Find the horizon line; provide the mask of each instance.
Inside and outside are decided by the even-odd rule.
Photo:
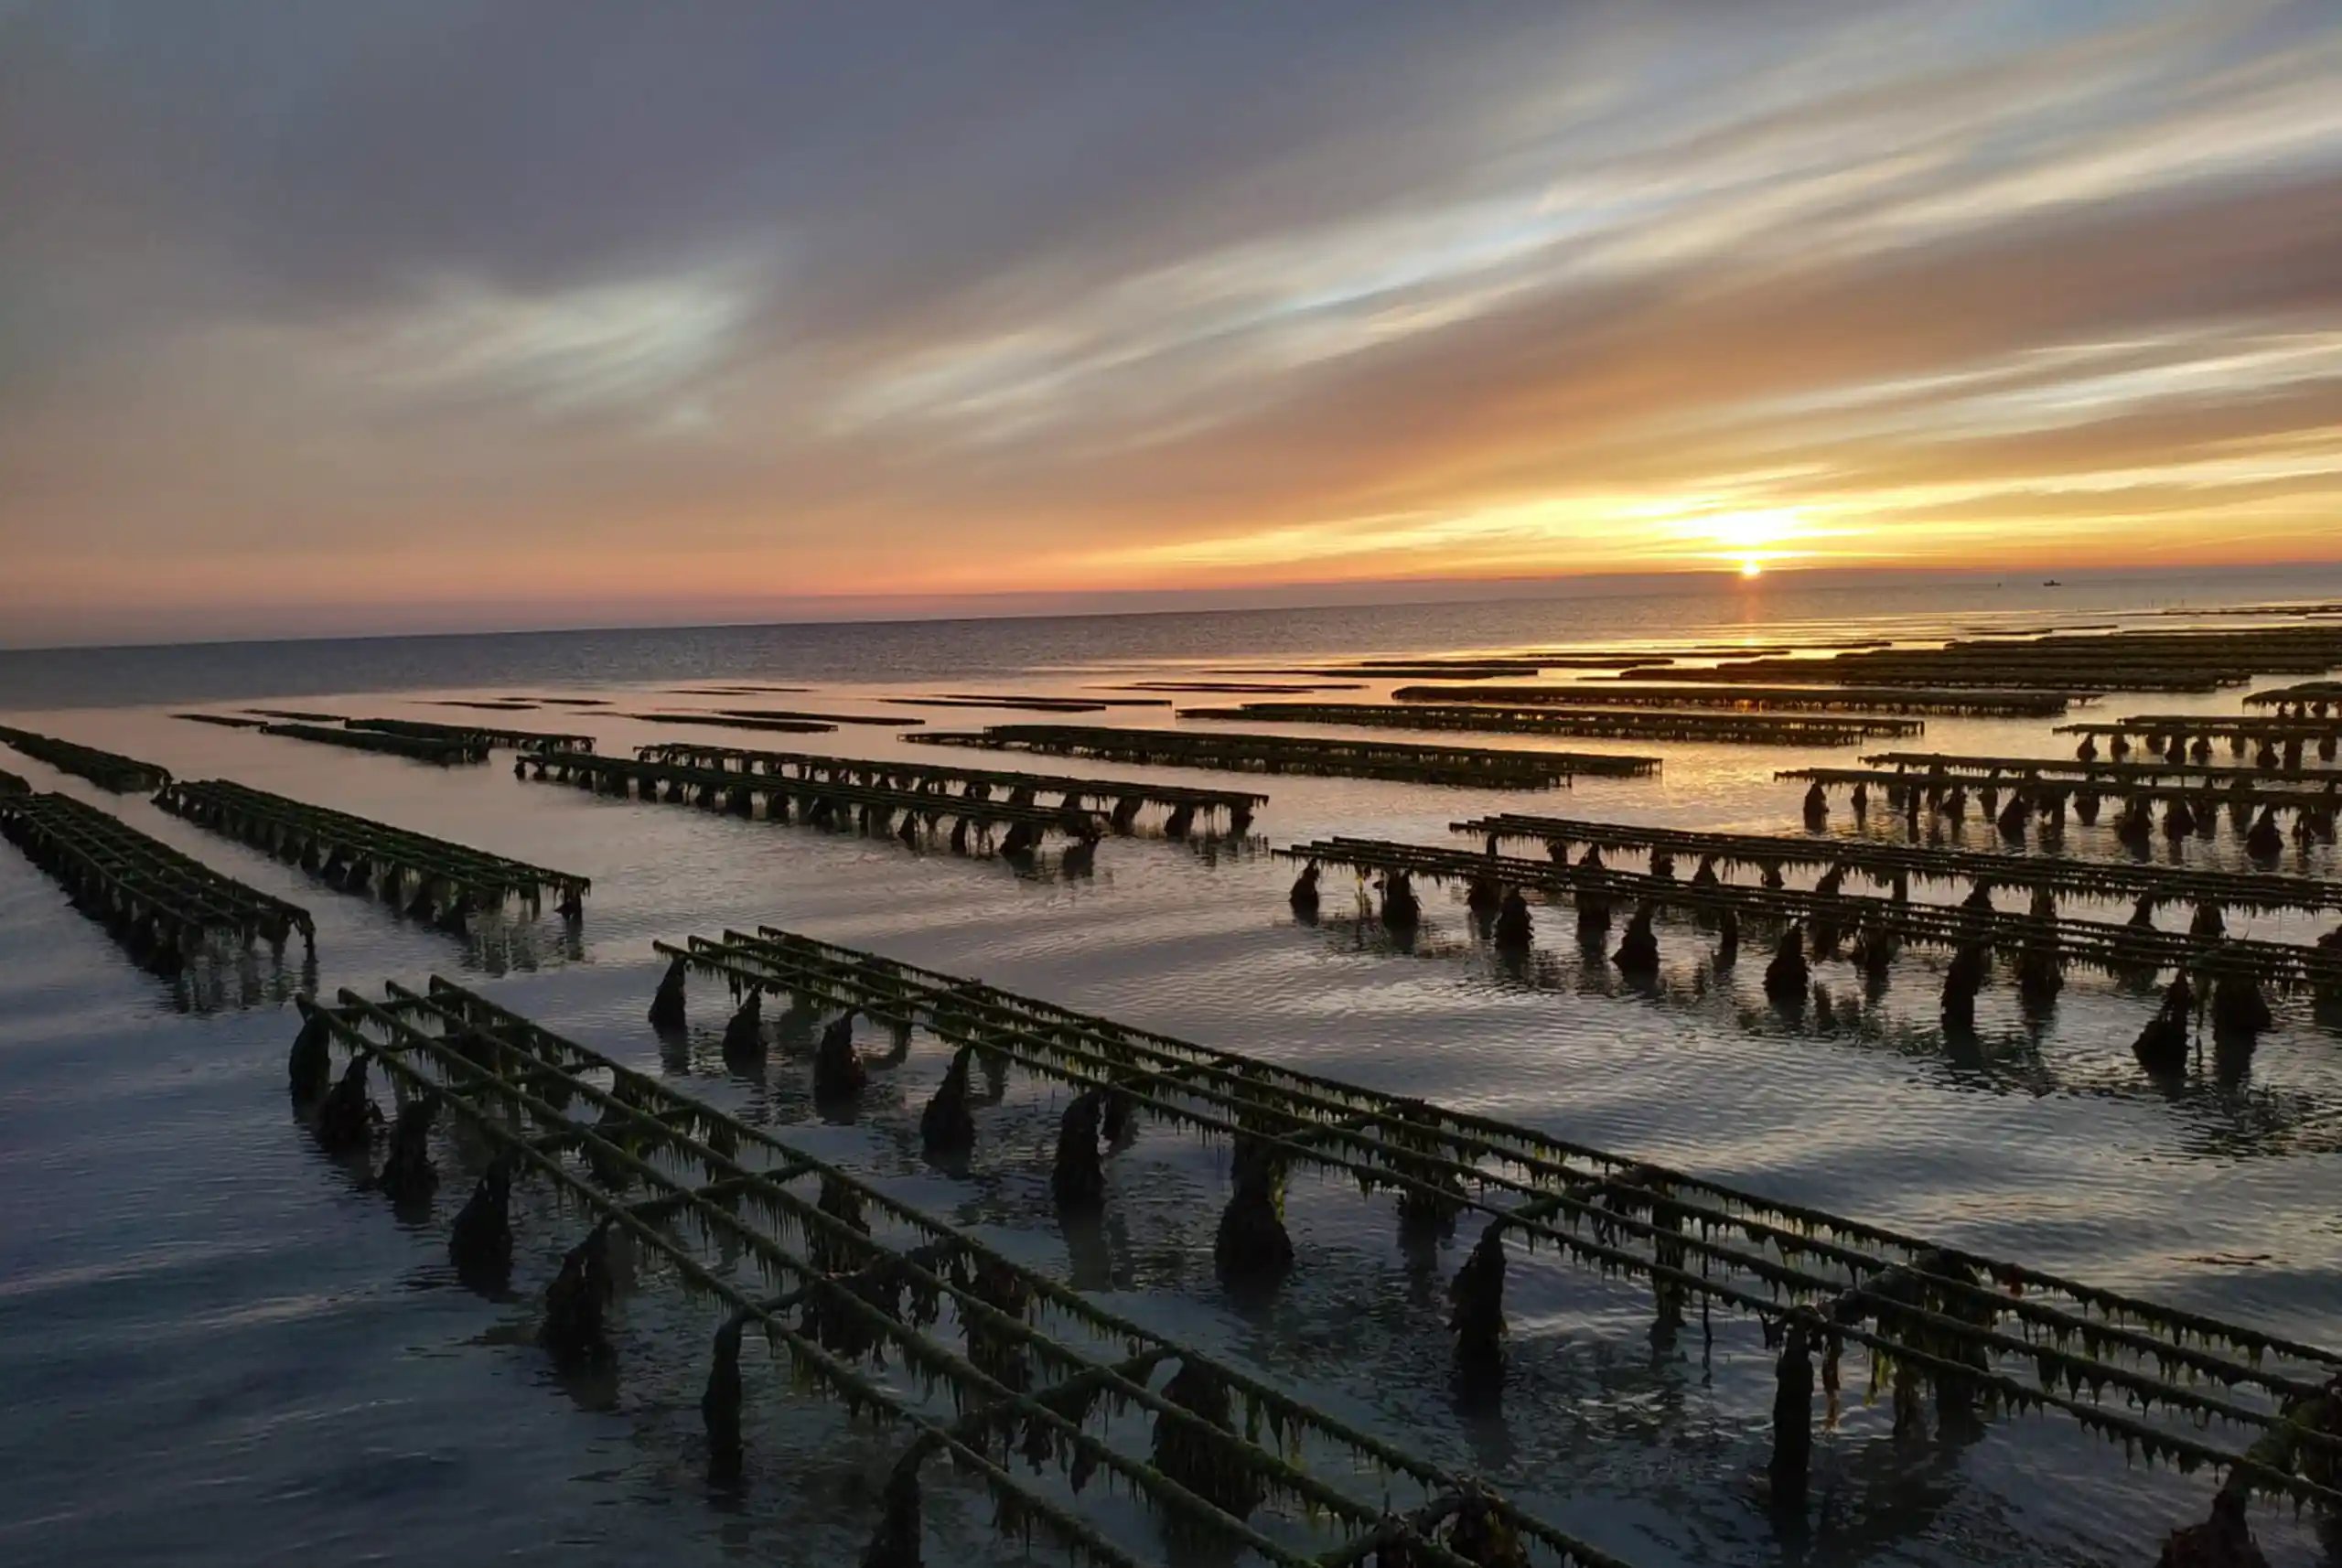
[[[152,650],[177,648],[438,639],[474,637],[579,636],[619,632],[944,624],[998,620],[1113,618],[1458,603],[1575,596],[1561,591],[1574,585],[1705,584],[1720,591],[1762,592],[1766,585],[1793,579],[1812,587],[1848,578],[2007,579],[2011,572],[1961,566],[1799,564],[1782,562],[1752,577],[1728,567],[1708,566],[1531,575],[1304,581],[1248,587],[1005,591],[933,596],[825,595],[777,602],[772,617],[725,615],[718,606],[708,618],[594,619],[536,625],[500,624],[337,632],[294,629],[261,635],[194,635],[153,640],[0,642],[0,656]],[[2220,564],[2026,565],[2018,576],[2041,573],[2043,585],[2074,586],[2059,574],[2076,573],[2099,585],[2166,576],[2230,577],[2290,569],[2342,570],[2342,558],[2313,558]],[[931,603],[938,613],[821,614],[818,607],[879,607],[910,597]],[[1036,603],[1052,598],[1074,602],[1054,608]],[[1192,604],[1129,602],[1154,599],[1193,600]],[[350,607],[324,607],[324,613],[346,612]],[[1006,607],[983,614],[984,604]]]

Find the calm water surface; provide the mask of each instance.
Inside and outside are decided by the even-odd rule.
[[[705,1487],[697,1408],[710,1316],[661,1286],[624,1297],[616,1379],[565,1382],[530,1344],[535,1298],[577,1221],[527,1208],[513,1301],[484,1303],[448,1276],[438,1221],[410,1229],[313,1149],[285,1108],[286,995],[448,974],[550,1026],[766,1121],[1152,1324],[1211,1345],[1446,1463],[1488,1474],[1555,1520],[1639,1563],[2142,1563],[2208,1493],[2045,1419],[1997,1419],[1978,1440],[1898,1442],[1850,1374],[1848,1407],[1817,1459],[1818,1524],[1802,1542],[1777,1537],[1750,1484],[1765,1457],[1771,1383],[1754,1325],[1718,1318],[1714,1346],[1652,1347],[1647,1291],[1536,1256],[1512,1270],[1512,1380],[1500,1414],[1464,1412],[1448,1391],[1439,1297],[1471,1234],[1427,1268],[1401,1255],[1388,1215],[1338,1183],[1296,1178],[1288,1217],[1304,1264],[1271,1307],[1237,1310],[1211,1279],[1210,1229],[1226,1191],[1223,1154],[1155,1129],[1119,1163],[1104,1234],[1068,1241],[1045,1190],[1056,1104],[1031,1089],[992,1113],[965,1180],[929,1171],[907,1132],[945,1063],[917,1049],[850,1122],[816,1118],[800,1059],[737,1077],[713,1049],[723,998],[694,989],[695,1049],[663,1057],[642,1015],[659,971],[650,941],[768,922],[999,983],[1140,1025],[1466,1108],[2316,1341],[2342,1343],[2342,1039],[2290,1003],[2240,1083],[2151,1087],[2127,1052],[2149,1006],[2103,978],[2076,974],[2049,1018],[2026,1021],[2005,983],[1986,992],[1976,1046],[1950,1049],[1937,1026],[1934,960],[1907,956],[1885,992],[1828,1026],[1786,1024],[1763,1005],[1760,961],[1716,977],[1689,927],[1662,927],[1663,984],[1642,993],[1578,951],[1565,908],[1543,913],[1534,961],[1511,974],[1474,940],[1457,892],[1427,889],[1427,928],[1410,953],[1354,921],[1335,878],[1322,927],[1296,926],[1269,844],[1337,832],[1450,843],[1449,822],[1504,808],[1753,832],[1792,828],[1799,798],[1771,770],[1853,753],[1582,743],[1664,756],[1663,775],[1530,797],[1330,779],[1273,779],[1252,842],[1108,841],[1094,881],[1016,876],[1002,865],[516,781],[506,766],[448,770],[173,720],[172,708],[284,699],[342,714],[461,719],[443,700],[535,693],[608,702],[501,716],[517,726],[590,731],[608,753],[659,737],[961,761],[873,728],[770,738],[615,716],[737,704],[922,714],[938,728],[1021,715],[883,708],[879,695],[963,689],[1059,692],[1292,658],[1665,639],[1768,642],[2081,620],[2148,608],[2141,591],[2112,588],[1688,598],[882,628],[764,628],[0,656],[5,721],[394,822],[595,878],[581,930],[548,919],[459,944],[154,810],[6,753],[0,766],[87,800],[317,916],[317,963],[236,974],[199,1005],[142,973],[13,851],[0,863],[0,1563],[476,1562],[650,1552],[677,1563],[851,1563],[901,1437],[850,1423],[774,1369],[751,1369],[750,1487],[736,1499]],[[930,1562],[1019,1561],[989,1534],[989,1504],[929,1468]],[[1932,721],[1931,750],[2063,754],[2042,722]],[[2326,1562],[2311,1524],[2263,1509],[2255,1526],[2279,1563]],[[731,702],[671,690],[725,679],[813,688]],[[2234,711],[2235,694],[2109,701],[2112,710]],[[2239,599],[2333,591],[2298,578],[2238,588]],[[2227,833],[2186,848],[2190,865],[2234,864]],[[2298,939],[2320,927],[2261,916],[2247,929]],[[2117,854],[2110,833],[2074,830],[2073,853]],[[1818,971],[1842,999],[1863,994],[1843,964]],[[1116,710],[1108,722],[1168,723],[1166,710]]]

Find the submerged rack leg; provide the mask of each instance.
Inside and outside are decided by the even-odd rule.
[[[708,1380],[700,1405],[709,1444],[710,1481],[720,1486],[736,1485],[742,1474],[744,1456],[740,1426],[743,1390],[739,1361],[744,1318],[736,1315],[719,1330],[715,1338]]]
[[[545,1293],[545,1316],[538,1338],[560,1365],[572,1368],[607,1359],[611,1350],[604,1332],[603,1305],[611,1290],[607,1251],[609,1222],[597,1224],[586,1240],[566,1253],[559,1273]]]
[[[1277,1208],[1283,1174],[1273,1153],[1262,1144],[1241,1141],[1233,1157],[1232,1193],[1221,1215],[1215,1239],[1215,1263],[1221,1280],[1233,1291],[1249,1294],[1274,1286],[1294,1265],[1294,1249]]]
[[[510,1223],[510,1171],[502,1159],[490,1166],[453,1223],[447,1241],[450,1263],[467,1284],[491,1292],[501,1291],[510,1275],[512,1257],[512,1235]]]
[[[1240,1520],[1248,1517],[1265,1499],[1265,1487],[1253,1471],[1228,1457],[1226,1444],[1159,1413],[1155,1423],[1153,1454],[1155,1466],[1163,1474],[1221,1511]],[[1220,1432],[1232,1434],[1235,1430],[1228,1388],[1205,1365],[1188,1360],[1163,1389],[1163,1397]]]
[[[1492,1219],[1449,1286],[1450,1326],[1456,1336],[1455,1350],[1457,1370],[1469,1383],[1483,1385],[1500,1380],[1503,1368],[1502,1342],[1507,1328],[1501,1302],[1507,1265],[1502,1241],[1503,1219]]]
[[[900,1466],[890,1475],[883,1493],[884,1510],[880,1525],[861,1559],[861,1568],[924,1568],[920,1547],[923,1523],[920,1487],[917,1466]]]
[[[289,1091],[296,1108],[306,1108],[316,1104],[324,1098],[331,1086],[330,1034],[323,1017],[306,1011],[307,1003],[303,998],[304,1022],[288,1056]]]
[[[685,996],[687,977],[685,961],[680,955],[672,959],[658,988],[649,1013],[649,1019],[653,1028],[663,1032],[681,1031],[686,1026],[687,1018]]]
[[[1071,1100],[1062,1116],[1052,1176],[1052,1192],[1061,1209],[1075,1212],[1095,1212],[1103,1203],[1104,1177],[1099,1144],[1103,1095],[1093,1090]]]
[[[436,1190],[440,1178],[429,1157],[428,1137],[441,1103],[440,1094],[434,1090],[409,1099],[397,1113],[391,1135],[385,1164],[376,1181],[379,1188],[395,1203],[404,1205],[421,1204]]]
[[[943,1080],[922,1112],[920,1124],[923,1147],[929,1155],[964,1155],[973,1147],[977,1132],[970,1107],[970,1074],[974,1053],[972,1046],[962,1046],[954,1055]]]
[[[925,1461],[942,1447],[941,1434],[930,1434],[917,1438],[896,1463],[883,1491],[883,1518],[861,1560],[861,1568],[922,1568],[920,1551],[922,1511],[919,1475]],[[1091,1367],[1032,1395],[1037,1402],[1076,1423],[1084,1418],[1094,1397],[1112,1380],[1144,1380],[1169,1352],[1152,1349],[1111,1366]],[[951,1427],[950,1436],[980,1446],[992,1429],[1024,1418],[1015,1402],[997,1402],[972,1412]]]
[[[1787,1328],[1784,1346],[1776,1366],[1777,1386],[1773,1410],[1774,1444],[1768,1470],[1772,1505],[1778,1518],[1802,1513],[1807,1498],[1810,1455],[1814,1371],[1808,1332],[1802,1324],[1792,1322]]]

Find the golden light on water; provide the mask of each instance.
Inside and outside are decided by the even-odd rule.
[[[1754,558],[1746,558],[1740,563],[1739,575],[1744,578],[1755,578],[1761,575],[1763,569],[1761,562]]]

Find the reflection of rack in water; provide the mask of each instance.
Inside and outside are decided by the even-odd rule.
[[[265,727],[265,720],[198,712],[181,712],[170,715],[177,720],[198,723],[222,728],[256,730]]]
[[[1384,1543],[1414,1548],[1416,1561],[1471,1568],[1470,1531],[1513,1530],[1584,1568],[1623,1566],[1477,1485],[1105,1308],[812,1155],[437,979],[424,996],[392,985],[380,1005],[344,990],[334,1011],[308,1005],[294,1056],[297,1091],[313,1108],[320,1137],[343,1152],[367,1146],[366,1075],[380,1066],[401,1104],[380,1186],[396,1197],[429,1190],[428,1128],[441,1106],[499,1153],[499,1171],[541,1177],[592,1214],[595,1223],[547,1293],[546,1344],[570,1362],[607,1356],[608,1240],[616,1231],[672,1268],[689,1289],[725,1305],[703,1410],[717,1478],[737,1477],[741,1465],[742,1331],[754,1325],[811,1380],[858,1410],[891,1416],[914,1434],[886,1485],[869,1563],[917,1562],[924,1460],[942,1454],[983,1478],[1001,1504],[1004,1530],[1033,1520],[1092,1562],[1137,1565],[1080,1483],[1101,1468],[1119,1477],[1172,1523],[1241,1544],[1284,1568],[1365,1560]],[[450,1243],[462,1266],[494,1268],[492,1231],[510,1223],[493,1176],[476,1197]],[[1100,1408],[1137,1408],[1153,1419],[1152,1450],[1143,1457],[1116,1444]],[[1019,1436],[1028,1462],[1061,1466],[1075,1480],[1070,1498],[994,1455]],[[889,1349],[946,1400],[866,1376],[857,1363]],[[1273,1538],[1248,1521],[1272,1499],[1294,1506]],[[349,1055],[338,1088],[320,1095],[336,1046]],[[1342,1556],[1291,1543],[1305,1523]],[[1394,1480],[1414,1493],[1403,1517],[1388,1512]],[[1371,1490],[1354,1480],[1362,1461],[1385,1473]],[[882,1240],[881,1229],[916,1238],[908,1246]],[[743,1283],[744,1260],[763,1280]]]
[[[1884,1059],[1899,1058],[1925,1081],[1954,1091],[2154,1105],[2182,1156],[2223,1160],[2342,1155],[2342,1097],[2316,1043],[2285,1055],[2286,1081],[2262,1071],[2259,1038],[2216,1031],[2195,1041],[2190,1057],[2143,1073],[2134,1053],[2071,1050],[2074,1036],[2062,1034],[2045,1050],[2044,1015],[2031,1005],[1953,1022],[1910,1004],[1909,982],[1884,972],[1812,971],[1807,1005],[1789,1009],[1762,993],[1753,998],[1732,984],[1732,968],[1705,950],[1682,964],[1633,972],[1615,961],[1606,939],[1508,948],[1477,919],[1454,918],[1396,931],[1379,921],[1372,885],[1360,880],[1356,910],[1339,909],[1329,897],[1318,913],[1322,950],[1328,959],[1351,960],[1375,955],[1464,963],[1503,994],[1543,995],[1565,1007],[1595,998],[1703,1016],[1716,1026]],[[2146,995],[2153,984],[2133,975],[2122,989]]]
[[[2070,703],[2096,695],[1974,690],[1952,691],[1889,687],[1724,684],[1711,682],[1698,686],[1619,683],[1588,681],[1564,685],[1445,686],[1415,685],[1398,688],[1391,695],[1398,702],[1459,702],[1671,708],[1716,708],[1757,711],[1856,713],[2045,718],[2063,714]]]
[[[1113,698],[1081,695],[1058,695],[1030,693],[986,693],[957,692],[878,698],[879,702],[894,705],[1019,709],[1039,712],[1089,713],[1115,708],[1154,708],[1172,706],[1169,699],[1161,697]]]
[[[2210,739],[2225,740],[2231,755],[2240,757],[2257,746],[2261,757],[2283,760],[2314,745],[2319,760],[2334,761],[2342,734],[2342,718],[2226,718],[2206,715],[2140,714],[2111,720],[2057,725],[2054,733],[2080,735],[2086,737],[2079,754],[2088,755],[2099,736],[2114,741],[2111,755],[2119,757],[2128,752],[2130,738],[2136,736],[2151,753],[2179,760],[2179,753],[2171,748],[2175,740],[2197,761],[2208,760]]]
[[[1480,1212],[1491,1220],[1466,1275],[1502,1256],[1506,1237],[1652,1282],[1661,1320],[1677,1324],[1693,1300],[1751,1312],[1787,1338],[1775,1436],[1774,1487],[1800,1493],[1815,1352],[1833,1362],[1842,1342],[1869,1347],[1892,1371],[1899,1423],[1928,1383],[1947,1412],[2054,1410],[2154,1459],[2223,1466],[2254,1488],[2342,1506],[2327,1478],[2342,1444],[2332,1430],[2302,1431],[2286,1414],[2319,1398],[2342,1364],[2334,1353],[1807,1208],[1775,1201],[1486,1118],[1458,1113],[1116,1024],[974,983],[768,928],[659,950],[684,969],[822,1008],[859,1008],[879,1023],[922,1027],[983,1061],[1000,1060],[1104,1102],[1237,1143],[1239,1179],[1221,1233],[1242,1213],[1247,1146],[1278,1163],[1321,1166],[1399,1196],[1402,1219]],[[2245,1441],[2231,1446],[2207,1437],[2198,1423],[2228,1423]]]
[[[155,798],[157,807],[292,863],[347,893],[371,894],[403,908],[408,915],[461,933],[470,917],[493,913],[510,898],[535,909],[548,892],[555,895],[566,915],[576,916],[591,879],[521,863],[441,839],[222,780],[167,784]]]
[[[1955,950],[1971,947],[2045,960],[2052,964],[2086,963],[2114,972],[2178,969],[2342,995],[2342,946],[2296,944],[2089,920],[2047,912],[2001,910],[1975,902],[1938,905],[1847,894],[1832,888],[1803,889],[1683,879],[1614,869],[1603,865],[1489,855],[1449,847],[1340,837],[1299,844],[1275,852],[1284,857],[1386,875],[1391,873],[1569,894],[1605,928],[1617,906],[1731,914],[1811,930],[1816,950],[1832,952],[1841,941],[1875,939],[1884,958],[1902,944],[1923,943]]]
[[[34,732],[0,725],[0,741],[61,771],[85,778],[104,789],[119,793],[153,789],[169,780],[170,771],[157,765]]]
[[[1246,703],[1233,706],[1181,708],[1180,719],[1347,725],[1373,727],[1551,735],[1574,737],[1821,746],[1851,746],[1875,736],[1918,735],[1925,727],[1922,720],[1898,717],[1688,712],[1630,708],[1569,708],[1539,705],[1271,702]]]
[[[1960,820],[1971,792],[2007,836],[2019,839],[2036,814],[2045,838],[2061,832],[2069,801],[2083,825],[2095,824],[2100,801],[2111,798],[2127,803],[2121,830],[2143,840],[2152,825],[2148,813],[2154,803],[2168,804],[2164,829],[2174,839],[2193,832],[2209,837],[2217,829],[2219,808],[2228,807],[2234,828],[2260,855],[2274,855],[2283,848],[2275,813],[2293,812],[2296,838],[2332,843],[2342,801],[2342,772],[2322,789],[2288,789],[2251,783],[2242,779],[2220,785],[2089,775],[2059,778],[2049,772],[2014,772],[1982,768],[1875,768],[1817,767],[1776,771],[1776,780],[1808,782],[1803,813],[1808,826],[1818,828],[1827,816],[1829,790],[1847,789],[1859,815],[1873,789],[1882,791],[1888,809],[1917,818],[1923,805]]]
[[[582,962],[585,953],[582,929],[574,920],[551,929],[534,923],[495,918],[474,921],[467,933],[463,965],[495,979],[511,973],[532,973],[553,962]]]
[[[1965,882],[1972,886],[2036,888],[2080,897],[2147,899],[2150,905],[2211,902],[2249,910],[2342,910],[2342,882],[2305,876],[2217,871],[2119,862],[1934,848],[1865,839],[1735,833],[1662,828],[1519,813],[1498,813],[1452,824],[1452,830],[1486,838],[1492,852],[1499,841],[1531,841],[1543,844],[1556,860],[1573,844],[1629,850],[1713,861],[1719,865],[1754,867],[1768,875],[1789,866],[1844,867],[1880,886],[1894,886],[1898,878],[1926,882]]]
[[[349,729],[460,744],[477,742],[493,747],[523,750],[554,749],[593,751],[596,743],[592,736],[585,735],[493,727],[472,725],[460,725],[393,718],[352,718],[344,722]],[[515,711],[506,706],[500,711]]]
[[[761,733],[796,734],[832,734],[839,727],[835,723],[815,720],[768,718],[729,717],[714,714],[621,713],[615,716],[643,723],[724,728]]]
[[[760,799],[769,822],[787,822],[793,808],[799,823],[817,827],[852,826],[871,835],[889,832],[911,846],[948,820],[954,853],[970,853],[994,827],[1005,827],[1000,853],[1012,856],[1032,850],[1047,833],[1063,833],[1086,853],[1100,835],[1100,822],[1089,811],[900,789],[570,753],[534,753],[516,761],[516,770],[530,769],[536,781],[568,783],[602,794],[695,805],[753,819]]]
[[[2325,720],[2337,708],[2342,708],[2342,682],[2321,680],[2303,682],[2251,694],[2244,699],[2246,706],[2275,707],[2281,714],[2291,714],[2299,719],[2315,718]]]
[[[638,756],[646,760],[776,777],[882,788],[942,791],[955,788],[960,798],[987,800],[994,789],[1004,790],[1011,803],[1032,804],[1039,794],[1056,795],[1058,803],[1078,809],[1108,811],[1117,828],[1126,828],[1142,806],[1158,806],[1190,820],[1225,811],[1234,831],[1241,832],[1270,797],[1261,793],[1147,780],[1109,779],[953,765],[705,746],[691,743],[663,743],[638,747]]]
[[[59,794],[0,795],[0,833],[68,889],[79,908],[105,924],[134,958],[163,973],[177,974],[220,940],[245,949],[263,940],[279,950],[295,930],[313,950],[316,926],[306,910],[231,879],[77,799]]]
[[[2120,630],[2103,635],[2057,633],[2016,640],[1956,640],[1934,649],[1905,648],[1844,652],[1821,660],[1763,659],[1681,672],[1685,680],[1758,679],[1973,686],[2089,687],[2097,690],[2206,692],[2245,684],[2257,673],[2291,672],[2317,675],[2342,664],[2342,629],[2326,625],[2235,630]]]
[[[1191,767],[1242,772],[1311,774],[1448,785],[1536,789],[1565,784],[1574,776],[1637,777],[1657,773],[1658,757],[1546,750],[1487,748],[1453,745],[1063,725],[1015,724],[988,726],[980,732],[932,732],[905,737],[924,744],[1078,757],[1107,761]]]
[[[306,952],[298,967],[287,967],[281,954],[262,955],[252,950],[231,954],[211,953],[182,969],[173,979],[173,1004],[180,1013],[202,1015],[229,1010],[282,1006],[300,996],[314,994],[319,980],[315,952]]]
[[[2342,770],[2273,764],[2267,766],[2230,766],[2177,758],[2141,762],[2083,757],[2073,759],[1939,753],[1896,750],[1864,755],[1859,760],[1867,767],[1926,772],[1939,769],[1950,775],[1984,773],[2083,783],[2102,781],[2117,783],[2177,780],[2193,782],[2203,788],[2305,783],[2330,788],[2342,787]]]
[[[263,726],[260,734],[399,757],[439,766],[484,763],[492,750],[488,740],[471,732],[450,737],[408,735],[383,731],[330,727],[312,722],[274,722]]]

